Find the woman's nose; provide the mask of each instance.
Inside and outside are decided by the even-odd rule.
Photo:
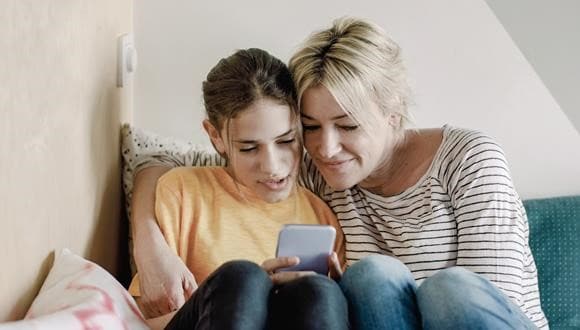
[[[341,143],[339,133],[332,129],[326,129],[328,130],[323,130],[319,140],[318,150],[317,151],[320,158],[326,159],[330,159],[340,152],[341,148]]]

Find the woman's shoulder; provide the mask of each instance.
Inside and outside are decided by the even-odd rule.
[[[460,159],[477,158],[489,152],[499,153],[503,155],[503,151],[500,145],[490,135],[478,130],[455,127],[446,124],[443,128],[443,139],[440,156],[441,160],[455,161]]]

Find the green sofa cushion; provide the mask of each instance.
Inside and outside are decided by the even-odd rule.
[[[530,231],[530,244],[535,260],[538,272],[542,307],[549,321],[551,329],[580,329],[580,196],[550,198],[527,200],[523,202],[528,216]]]

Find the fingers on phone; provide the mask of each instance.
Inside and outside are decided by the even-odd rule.
[[[298,257],[294,256],[292,257],[279,257],[282,263],[281,267],[287,267],[294,266],[300,263],[300,259]]]
[[[300,261],[298,257],[279,257],[277,258],[269,259],[265,261],[262,263],[262,267],[266,272],[271,273],[272,273],[278,269],[293,266],[299,264]]]

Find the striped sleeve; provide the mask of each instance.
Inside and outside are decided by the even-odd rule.
[[[214,151],[210,151],[203,147],[194,147],[187,149],[161,149],[157,151],[139,155],[136,160],[135,173],[146,168],[154,166],[181,167],[179,166],[222,166],[226,164],[226,160]]]
[[[524,291],[524,286],[530,284],[525,281],[533,274],[527,274],[526,269],[533,261],[528,246],[528,228],[527,219],[520,199],[514,188],[503,150],[490,138],[475,131],[456,137],[455,145],[450,151],[450,162],[440,169],[444,172],[457,224],[457,265],[483,275],[489,279],[520,306],[526,305]],[[535,297],[539,300],[539,294]]]

